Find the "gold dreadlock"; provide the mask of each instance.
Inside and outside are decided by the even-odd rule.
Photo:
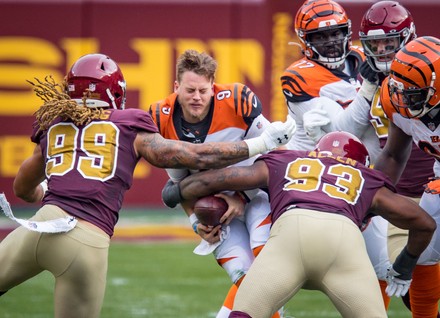
[[[87,124],[91,121],[100,117],[102,113],[102,109],[100,108],[93,109],[80,105],[69,97],[65,92],[66,83],[57,84],[51,76],[46,76],[44,82],[36,78],[37,83],[28,80],[29,83],[34,86],[34,90],[37,96],[45,102],[34,114],[36,117],[37,123],[39,126],[39,130],[44,130],[48,129],[50,125],[56,118],[61,117],[62,121],[69,119],[77,126]],[[86,106],[86,100],[90,92],[84,92],[83,103]]]

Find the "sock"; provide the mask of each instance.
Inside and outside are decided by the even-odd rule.
[[[237,285],[233,284],[230,288],[227,294],[223,303],[223,307],[225,307],[231,310],[232,310],[236,293],[237,293],[238,288]]]
[[[389,310],[388,309],[391,299],[386,293],[385,290],[387,286],[387,282],[383,280],[378,280],[379,282],[380,287],[383,300],[384,304],[386,310]]]
[[[412,281],[410,288],[410,303],[413,318],[436,317],[438,316],[438,304],[440,297],[440,267],[439,263],[434,265],[417,265],[414,271]]]
[[[233,308],[234,302],[235,297],[239,286],[244,278],[244,276],[242,276],[237,282],[237,283],[232,285],[229,290],[226,296],[221,309],[220,310],[217,314],[216,318],[228,317],[227,314],[231,312]],[[271,317],[274,318],[279,318],[281,317],[279,312],[277,312]]]
[[[220,310],[217,313],[216,318],[228,318],[230,316],[231,310],[232,309],[227,308],[224,306],[222,306]]]
[[[244,274],[236,283],[231,286],[225,298],[222,306],[219,312],[217,313],[216,318],[224,318],[228,317],[232,310],[233,309],[234,301],[238,288],[244,278]]]

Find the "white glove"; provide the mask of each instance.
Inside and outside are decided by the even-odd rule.
[[[327,133],[321,127],[328,125],[331,121],[326,110],[320,109],[313,109],[303,114],[303,123],[306,134],[314,143],[317,143],[322,136]]]
[[[387,286],[385,291],[389,297],[395,296],[398,297],[404,296],[408,291],[411,283],[412,279],[404,280],[405,279],[396,278],[401,275],[401,274],[395,271],[391,265],[387,270],[387,274],[386,279],[388,286]]]
[[[285,122],[281,122],[279,121],[270,123],[263,133],[259,137],[243,140],[247,143],[249,150],[249,158],[284,145],[288,143],[296,130],[296,123],[294,119],[288,115]]]

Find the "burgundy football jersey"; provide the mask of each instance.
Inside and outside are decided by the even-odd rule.
[[[94,120],[85,126],[76,126],[70,121],[56,120],[48,130],[32,134],[31,141],[40,144],[46,163],[46,172],[49,188],[43,200],[43,204],[52,204],[58,206],[71,215],[87,221],[99,227],[111,236],[118,218],[125,191],[131,187],[134,169],[139,159],[136,155],[133,144],[138,132],[143,131],[157,133],[157,129],[148,112],[137,109],[115,110],[105,110],[99,120]]]
[[[401,176],[396,186],[398,193],[404,195],[411,197],[421,197],[424,191],[424,185],[429,182],[429,178],[434,177],[433,166],[435,161],[434,157],[429,155],[423,151],[412,142],[412,150],[411,155]]]
[[[277,150],[262,156],[258,160],[264,160],[269,169],[269,189],[273,223],[287,210],[294,207],[344,215],[350,219],[360,228],[370,216],[368,212],[373,198],[377,190],[384,186],[394,191],[394,187],[388,177],[381,172],[368,168],[352,159],[339,157],[331,157],[327,154],[310,151]]]

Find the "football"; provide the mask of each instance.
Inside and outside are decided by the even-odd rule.
[[[201,198],[197,200],[194,206],[194,212],[201,224],[216,226],[220,224],[220,220],[223,215],[228,209],[228,205],[224,199],[217,197],[213,195],[209,195]]]

